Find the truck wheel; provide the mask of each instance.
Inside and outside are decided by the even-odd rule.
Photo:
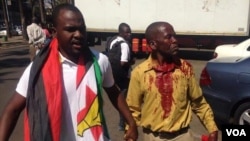
[[[250,125],[250,102],[246,102],[248,103],[244,103],[239,106],[236,111],[234,115],[233,123],[235,124],[244,125]]]

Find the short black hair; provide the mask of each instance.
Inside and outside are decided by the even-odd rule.
[[[33,17],[32,18],[32,22],[38,24],[39,22],[38,18],[35,16]]]
[[[155,34],[156,36],[159,31],[159,27],[163,25],[167,24],[171,26],[168,22],[162,21],[156,21],[158,22],[154,22],[149,25],[146,29],[145,34],[146,39],[148,42],[154,39],[155,38],[157,38],[155,36]]]
[[[126,23],[120,23],[118,28],[118,32],[121,33],[123,32],[123,28],[126,27],[130,28],[130,26]]]
[[[67,3],[63,3],[58,5],[54,8],[54,9],[52,13],[53,26],[56,27],[57,25],[57,19],[61,10],[63,9],[70,10],[70,11],[77,12],[82,14],[78,8],[71,4]]]

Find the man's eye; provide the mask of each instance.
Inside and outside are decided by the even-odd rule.
[[[66,28],[66,31],[70,32],[74,32],[78,30],[79,31],[82,33],[84,33],[86,31],[85,28],[80,27],[82,28],[73,27],[69,27],[71,28]]]
[[[80,28],[79,31],[83,33],[87,30],[84,28]]]
[[[70,32],[72,32],[76,31],[76,28],[67,28],[66,30]]]
[[[168,35],[164,38],[168,39],[171,39],[172,35]]]

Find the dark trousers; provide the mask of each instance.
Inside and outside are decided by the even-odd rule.
[[[120,130],[124,130],[125,128],[125,120],[121,113],[119,113],[119,118],[120,116],[119,123],[119,128]],[[126,99],[127,93],[127,89],[123,89],[122,91],[121,89],[121,92],[125,99]]]

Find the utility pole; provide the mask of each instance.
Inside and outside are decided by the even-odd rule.
[[[23,39],[27,39],[28,37],[27,36],[26,29],[26,25],[24,13],[23,11],[22,0],[18,0],[19,10],[20,11],[21,25],[22,29],[21,27]]]
[[[2,4],[4,17],[5,25],[6,25],[7,37],[11,37],[9,25],[9,20],[8,16],[7,5],[6,0],[2,0]]]
[[[44,24],[46,20],[45,18],[45,14],[44,5],[44,0],[39,0],[39,6],[41,19],[41,20]]]

